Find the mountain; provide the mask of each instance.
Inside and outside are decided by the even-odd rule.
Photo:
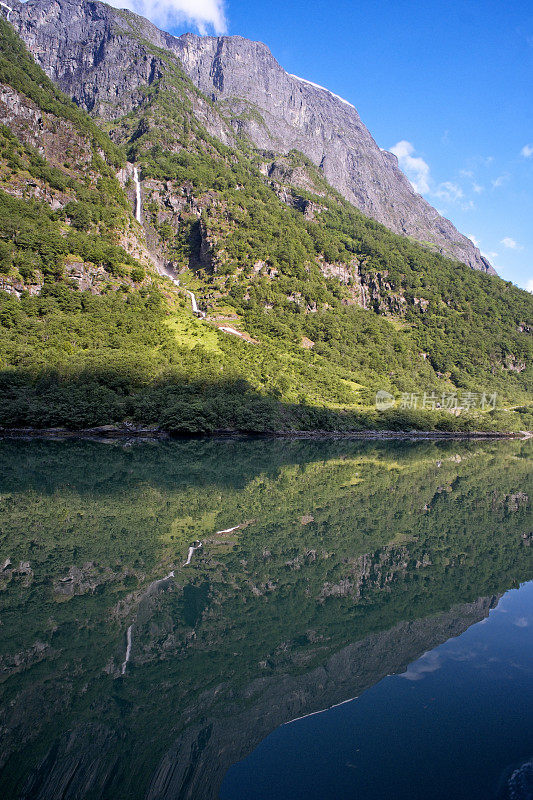
[[[234,136],[243,137],[262,150],[284,155],[297,149],[316,165],[330,185],[369,217],[387,226],[390,230],[434,247],[437,252],[458,259],[472,268],[495,274],[493,269],[472,242],[413,190],[392,153],[380,150],[353,106],[329,91],[285,72],[264,44],[239,37],[170,36],[136,15],[94,2],[71,0],[31,0],[23,4],[16,2],[10,20],[48,76],[89,113],[106,120],[114,119],[135,108],[166,70],[165,57],[176,58],[196,87],[213,102],[222,119],[206,112],[212,133],[227,143]],[[158,57],[148,45],[161,49]]]
[[[48,15],[59,32],[56,42],[24,34],[32,52],[41,63],[57,60],[71,74],[73,103],[38,66],[10,24],[0,17],[0,290],[0,426],[78,429],[126,422],[181,434],[218,431],[360,430],[364,428],[520,431],[531,427],[533,296],[498,278],[441,255],[367,217],[326,181],[323,171],[298,149],[284,155],[259,148],[238,131],[237,118],[197,87],[173,52],[149,41],[156,28],[128,12],[116,12],[131,28],[119,34],[109,8],[100,4],[43,3],[12,10],[13,22],[33,8],[36,18]],[[90,44],[65,50],[64,39],[83,35]],[[390,409],[375,409],[378,391],[388,393]],[[259,118],[253,109],[240,117],[244,126]],[[56,20],[69,10],[64,28]],[[111,26],[102,42],[100,26]],[[92,24],[87,28],[87,9],[92,9]]]

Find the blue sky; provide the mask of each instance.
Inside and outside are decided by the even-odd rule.
[[[405,172],[418,190],[465,234],[472,236],[503,278],[533,290],[533,0],[398,0],[334,0],[330,2],[215,0],[113,0],[113,5],[127,5],[176,35],[185,31],[237,34],[266,43],[285,70],[325,86],[354,104],[379,146],[395,151]]]

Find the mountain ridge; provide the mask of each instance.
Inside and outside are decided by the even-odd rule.
[[[327,181],[361,212],[392,230],[489,274],[497,274],[475,245],[413,190],[393,154],[379,148],[353,106],[326,88],[286,72],[272,55],[267,45],[237,36],[208,37],[187,33],[175,38],[141,17],[91,0],[32,0],[14,5],[10,20],[42,68],[80,106],[102,119],[115,119],[142,103],[143,91],[164,75],[164,65],[145,47],[141,39],[176,57],[192,82],[227,119],[227,127],[212,116],[208,130],[226,144],[232,135],[245,138],[260,149],[284,155],[296,149],[317,165]]]
[[[153,426],[178,434],[223,431],[357,430],[375,427],[390,430],[523,430],[530,427],[529,403],[531,380],[532,296],[509,283],[438,255],[363,215],[328,184],[317,167],[295,150],[285,157],[262,151],[236,136],[228,118],[188,78],[176,57],[132,33],[139,59],[136,68],[153,77],[150,87],[116,85],[116,98],[126,112],[108,122],[93,119],[55,86],[33,59],[11,25],[0,19],[0,298],[0,424],[9,427],[68,427],[74,429],[124,422]],[[377,392],[389,392],[398,407],[383,412],[374,405]],[[486,409],[470,405],[494,392],[502,394]],[[194,317],[190,294],[194,293],[203,318]],[[417,391],[421,405],[404,405]],[[214,135],[220,125],[230,145]]]

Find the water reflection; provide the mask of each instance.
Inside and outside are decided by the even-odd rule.
[[[436,800],[529,800],[533,793],[532,769],[533,737],[533,638],[527,627],[533,622],[533,581],[505,594],[496,607],[477,624],[414,661],[403,674],[388,676],[354,700],[279,728],[242,761],[233,766],[225,776],[220,793],[221,800],[264,800],[268,798],[321,800],[325,797],[361,797],[367,800],[429,798]],[[528,621],[517,627],[517,619]]]
[[[518,442],[420,444],[243,440],[125,446],[77,442],[0,442],[1,586],[2,675],[0,789],[5,798],[216,798],[225,773],[281,724],[357,697],[390,673],[418,677],[409,663],[487,616],[505,590],[532,576],[528,465],[532,447]]]

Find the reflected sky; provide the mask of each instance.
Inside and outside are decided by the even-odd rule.
[[[184,800],[295,798],[486,798],[515,771],[523,783],[529,773],[520,767],[531,754],[531,587],[508,591],[533,578],[531,519],[531,442],[382,442],[206,439],[142,444],[0,440],[0,797],[4,800]]]
[[[402,674],[387,677],[354,701],[278,728],[246,760],[230,768],[219,793],[222,800],[324,798],[346,797],[376,800],[386,798],[432,800],[484,800],[497,799],[528,800],[533,796],[533,784],[529,784],[529,762],[533,754],[533,581],[506,593],[485,619],[416,660]]]

